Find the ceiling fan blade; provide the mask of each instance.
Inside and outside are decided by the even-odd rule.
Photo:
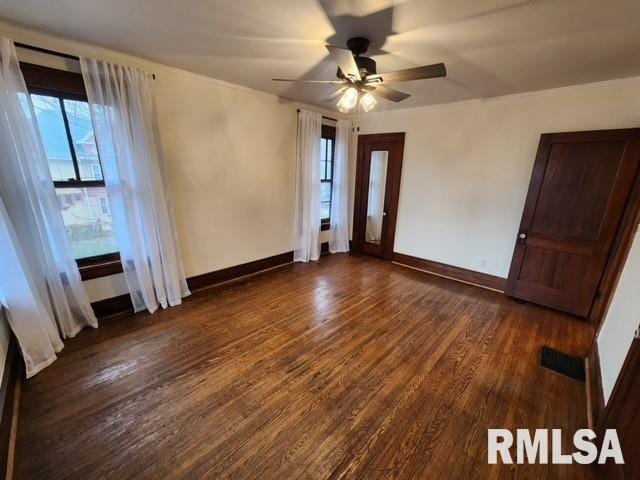
[[[381,78],[386,83],[400,82],[434,78],[445,77],[447,73],[444,63],[439,63],[430,65],[418,67],[392,72],[388,72],[370,76],[366,79],[373,81]]]
[[[385,86],[381,85],[375,88],[374,93],[384,98],[394,102],[399,102],[404,100],[411,95]]]
[[[291,79],[273,78],[272,81],[287,82],[305,83],[310,84],[342,84],[346,82],[339,80],[313,80],[295,79]]]
[[[331,102],[340,97],[343,92],[348,88],[347,86],[343,86],[343,87],[339,89],[328,97],[322,101],[326,103]]]
[[[326,47],[333,61],[337,63],[340,69],[345,76],[353,78],[357,81],[361,80],[359,69],[356,63],[352,52],[348,49],[327,45]]]

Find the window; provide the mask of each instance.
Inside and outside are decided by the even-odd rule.
[[[321,179],[320,204],[321,229],[325,230],[329,229],[333,180],[334,156],[335,148],[335,127],[322,125],[320,164],[320,179]]]
[[[113,223],[109,211],[104,184],[92,127],[88,103],[78,99],[66,98],[65,94],[32,90],[30,95],[43,142],[45,151],[61,208],[66,231],[76,259],[83,259],[116,253],[118,249],[113,230]]]
[[[118,249],[99,156],[94,136],[89,107],[81,75],[28,64],[21,64],[29,92],[62,214],[66,232],[84,278],[92,278],[121,271]],[[101,274],[85,274],[82,269],[97,264],[101,264]],[[112,261],[116,266],[109,271],[103,265]]]

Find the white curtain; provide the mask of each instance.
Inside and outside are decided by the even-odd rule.
[[[349,222],[348,213],[349,191],[349,167],[350,141],[352,134],[352,126],[350,121],[346,120],[338,120],[336,127],[336,139],[333,172],[333,183],[330,219],[329,249],[330,253],[349,252]]]
[[[301,109],[298,116],[297,153],[295,212],[295,238],[294,261],[299,262],[305,262],[318,260],[320,253],[320,240],[319,236],[321,223],[320,214],[320,160],[321,126],[322,117],[320,113],[313,112]]]
[[[0,108],[0,297],[8,311],[9,322],[18,340],[25,360],[27,377],[32,376],[56,359],[55,353],[63,347],[60,336],[73,337],[85,326],[97,327],[97,321],[86,294],[65,231],[61,212],[31,105],[13,44],[9,39],[1,40]]]
[[[179,251],[173,211],[168,195],[156,115],[152,75],[132,67],[125,67],[98,60],[81,58],[80,63],[89,102],[97,144],[100,156],[125,275],[135,312],[146,309],[153,313],[160,304],[163,308],[180,304],[182,298],[190,294],[186,281]]]
[[[7,310],[7,319],[19,342],[25,361],[27,378],[31,377],[50,364],[57,358],[56,353],[63,349],[63,344],[58,332],[51,310],[46,305],[45,300],[40,297],[36,280],[31,274],[20,242],[17,238],[1,197],[0,199],[0,271],[2,275],[0,279],[0,301]]]

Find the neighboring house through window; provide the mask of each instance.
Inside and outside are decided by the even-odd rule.
[[[99,197],[99,202],[100,210],[102,215],[110,215],[109,209],[108,202],[106,197]]]

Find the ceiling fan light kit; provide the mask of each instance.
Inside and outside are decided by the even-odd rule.
[[[338,109],[343,113],[349,112],[357,103],[359,94],[357,89],[354,87],[350,87],[345,90],[337,104]]]
[[[337,72],[338,81],[316,80],[272,79],[276,81],[282,81],[312,84],[340,84],[341,86],[337,93],[343,92],[336,106],[340,112],[347,113],[357,105],[359,98],[361,106],[366,113],[376,106],[377,101],[372,92],[376,92],[378,96],[394,102],[401,102],[411,95],[383,85],[386,83],[390,83],[446,77],[446,69],[444,63],[439,63],[392,72],[377,74],[376,61],[371,58],[362,56],[369,48],[369,39],[361,37],[353,37],[346,42],[348,48],[344,48],[328,45],[326,47],[332,60],[338,65]]]
[[[377,103],[377,101],[373,95],[369,92],[365,92],[361,97],[360,100],[360,104],[365,112],[368,112],[374,108]]]

